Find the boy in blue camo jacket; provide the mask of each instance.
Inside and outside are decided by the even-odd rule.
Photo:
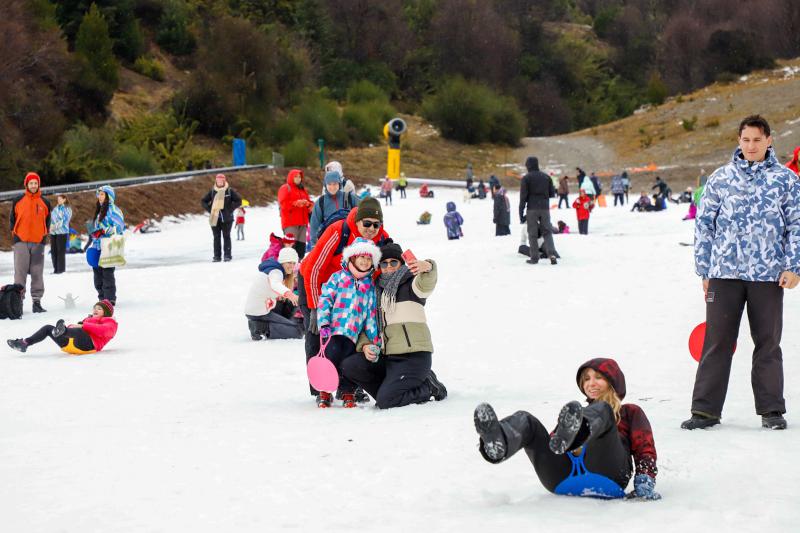
[[[789,169],[779,163],[772,145],[770,126],[764,118],[754,115],[744,119],[739,126],[739,146],[729,163],[715,171],[708,180],[696,220],[694,253],[697,274],[702,277],[705,296],[707,325],[702,354],[695,381],[691,409],[692,417],[681,424],[684,429],[706,428],[719,423],[727,390],[733,354],[743,310],[747,306],[751,335],[755,345],[752,367],[752,381],[756,413],[762,416],[762,426],[771,429],[784,429],[788,426],[783,416],[786,411],[783,390],[784,379],[780,344],[783,318],[783,289],[798,286],[800,270],[800,183]]]

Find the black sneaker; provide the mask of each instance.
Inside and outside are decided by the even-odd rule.
[[[558,424],[556,429],[550,439],[549,443],[549,447],[552,452],[560,455],[565,453],[572,444],[581,427],[583,419],[582,407],[579,401],[572,401],[563,406],[558,416]]]
[[[776,430],[782,430],[787,428],[787,423],[785,419],[780,412],[770,412],[762,416],[762,427],[764,428]]]
[[[525,263],[532,264],[538,264],[538,260],[530,259],[529,259],[525,261],[527,262]]]
[[[230,262],[232,259],[232,257],[225,257],[224,260],[224,262]]]
[[[35,313],[42,313],[47,311],[41,306],[41,304],[39,300],[35,300],[33,301],[32,312]]]
[[[257,333],[251,333],[251,339],[254,341],[258,341],[263,339],[263,336]]]
[[[8,339],[7,342],[10,347],[20,352],[25,353],[27,349],[27,343],[22,339]]]
[[[499,462],[506,457],[507,448],[504,436],[498,419],[492,407],[487,403],[481,403],[475,408],[474,415],[474,422],[475,428],[481,439],[480,445],[484,456],[491,462]]]
[[[551,265],[557,265],[558,262],[556,256],[552,256],[551,255],[550,260]]]
[[[212,262],[216,263],[217,262],[221,262],[221,258],[217,257],[214,257],[212,260]]]
[[[431,370],[425,382],[429,385],[431,391],[431,395],[435,401],[440,401],[444,400],[447,396],[447,390],[444,384],[440,382],[434,372]]]
[[[63,335],[66,331],[66,327],[65,323],[63,319],[59,319],[53,329],[52,334],[55,337],[59,337]]]
[[[681,429],[691,430],[698,429],[705,429],[720,424],[720,418],[709,417],[698,414],[693,414],[690,419],[684,421],[681,425]]]

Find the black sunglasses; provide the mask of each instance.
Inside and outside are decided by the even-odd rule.
[[[388,259],[380,262],[380,266],[383,268],[390,267],[395,267],[400,265],[401,263],[399,260],[395,259]]]
[[[361,220],[361,224],[362,224],[364,228],[369,228],[373,227],[377,229],[381,228],[382,222],[378,221],[375,221]]]

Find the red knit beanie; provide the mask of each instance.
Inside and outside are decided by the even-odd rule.
[[[107,299],[103,299],[94,305],[99,306],[103,309],[103,313],[105,317],[112,317],[114,312],[114,307],[112,303]]]
[[[37,173],[33,172],[28,172],[25,177],[24,180],[24,187],[27,188],[28,182],[32,180],[36,180],[39,184],[41,188],[41,179],[39,175]]]

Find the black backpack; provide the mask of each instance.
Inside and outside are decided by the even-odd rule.
[[[24,286],[17,284],[10,284],[0,287],[0,319],[20,319],[23,314],[23,300],[22,296],[24,291]]]

